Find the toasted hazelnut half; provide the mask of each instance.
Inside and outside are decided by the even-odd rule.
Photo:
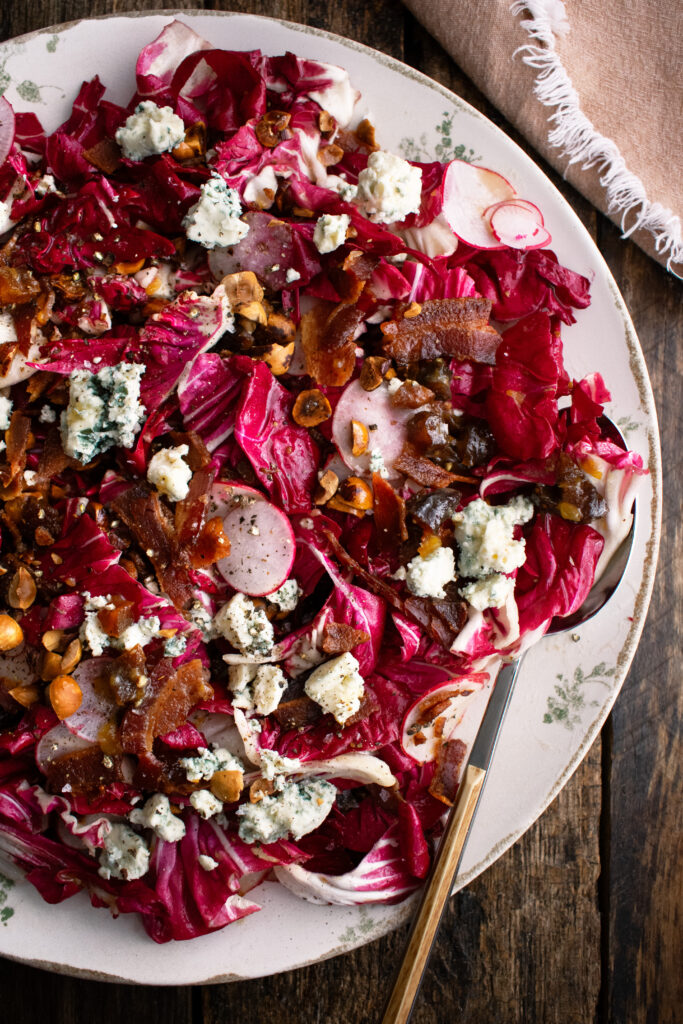
[[[242,271],[225,276],[221,282],[232,307],[245,303],[262,301],[264,296],[264,290],[253,271]]]
[[[250,785],[249,798],[251,803],[256,803],[263,799],[264,796],[267,796],[274,792],[274,781],[263,778],[258,778]]]
[[[236,314],[248,321],[265,327],[267,323],[267,315],[264,307],[260,301],[251,301],[244,303],[239,303],[233,308]]]
[[[49,682],[61,674],[61,665],[62,659],[60,654],[56,652],[46,652],[43,655],[40,672],[41,677],[45,682]]]
[[[71,673],[80,662],[82,655],[82,645],[79,638],[75,638],[68,645],[62,657],[61,664],[61,669],[62,673],[67,674]]]
[[[339,497],[353,507],[360,510],[366,511],[373,507],[373,495],[371,487],[362,479],[354,476],[350,476],[343,481],[338,491]]]
[[[22,628],[11,615],[0,614],[0,651],[9,651],[19,646],[22,642],[24,637]]]
[[[211,778],[209,786],[212,794],[225,803],[233,803],[239,799],[244,785],[244,777],[242,772],[238,770],[221,770],[214,773]]]
[[[366,391],[372,391],[379,387],[384,379],[383,374],[385,369],[389,367],[389,361],[386,357],[380,356],[370,356],[365,359],[361,368],[359,380],[362,388]]]
[[[300,392],[296,400],[292,412],[292,417],[297,424],[306,427],[314,427],[328,419],[332,414],[332,409],[328,400],[318,388]]]
[[[420,303],[415,302],[411,302],[409,306],[404,310],[403,314],[404,318],[413,318],[419,315],[422,308]]]
[[[325,504],[337,491],[339,484],[339,480],[337,474],[331,470],[327,470],[321,474],[314,497],[314,503],[317,505]]]
[[[70,716],[79,708],[82,702],[82,692],[76,680],[71,675],[58,675],[50,684],[48,691],[49,700],[57,717],[61,720]]]
[[[367,449],[369,441],[369,432],[367,426],[361,422],[356,420],[351,420],[352,446],[352,454],[355,456],[361,456]]]
[[[34,685],[18,686],[8,691],[11,697],[18,703],[26,708],[30,707],[38,701],[40,696],[38,687]]]
[[[275,343],[267,347],[260,358],[268,365],[274,376],[281,376],[287,372],[291,364],[294,355],[295,347],[295,342],[293,341],[288,344],[282,345]]]
[[[8,593],[8,602],[12,608],[23,610],[27,609],[34,603],[36,596],[36,585],[32,575],[24,566],[20,566],[15,573],[10,583]]]

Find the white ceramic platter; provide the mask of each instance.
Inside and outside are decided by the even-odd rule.
[[[530,827],[571,776],[600,729],[621,687],[643,626],[654,575],[659,530],[661,474],[655,408],[642,354],[626,309],[606,265],[579,220],[548,179],[518,147],[474,109],[432,81],[384,55],[332,35],[277,21],[235,14],[178,12],[178,17],[218,47],[295,53],[346,67],[367,101],[382,147],[416,159],[446,159],[464,155],[505,174],[518,192],[541,206],[560,261],[592,279],[592,304],[571,328],[563,328],[567,369],[576,378],[596,369],[603,374],[614,398],[608,411],[649,466],[650,474],[640,495],[632,556],[622,586],[606,609],[576,634],[544,639],[526,658],[464,859],[458,886],[467,885]],[[0,877],[0,954],[59,971],[103,979],[173,985],[250,978],[283,971],[346,951],[382,935],[406,919],[411,904],[354,908],[317,906],[299,900],[275,883],[266,883],[256,892],[262,911],[204,938],[158,946],[148,938],[135,914],[113,920],[105,911],[92,909],[84,895],[54,907],[45,904],[30,884]],[[0,86],[17,109],[34,110],[49,131],[65,118],[82,80],[99,74],[115,103],[127,103],[134,90],[134,66],[138,51],[161,31],[175,13],[92,19],[35,33],[0,45]]]

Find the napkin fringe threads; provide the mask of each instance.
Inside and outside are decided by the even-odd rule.
[[[562,156],[569,156],[569,165],[580,162],[585,170],[597,165],[600,173],[599,182],[606,192],[608,214],[620,213],[623,239],[641,228],[652,233],[656,252],[667,255],[667,269],[675,274],[671,264],[683,262],[683,239],[680,218],[660,203],[649,201],[642,180],[630,171],[618,147],[614,141],[599,133],[580,108],[579,96],[555,48],[556,37],[567,34],[570,28],[564,3],[560,0],[514,0],[509,9],[513,16],[526,12],[532,16],[521,22],[533,41],[517,49],[513,55],[521,54],[524,63],[539,70],[533,93],[546,106],[558,108],[548,119],[555,124],[549,135],[551,145],[562,149]],[[628,217],[634,218],[627,228]]]

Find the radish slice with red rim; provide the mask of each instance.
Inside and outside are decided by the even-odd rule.
[[[525,249],[538,248],[548,244],[551,240],[550,234],[532,211],[516,203],[502,203],[493,212],[490,217],[491,229],[496,237],[505,245],[517,249]]]
[[[484,211],[484,216],[490,220],[493,213],[500,208],[512,205],[520,207],[526,210],[535,217],[538,224],[544,225],[544,218],[541,210],[533,203],[516,195],[513,199],[500,202],[494,204]]]
[[[490,249],[501,248],[501,244],[492,231],[484,212],[494,204],[515,199],[515,191],[511,184],[501,175],[486,168],[475,166],[462,160],[454,160],[447,166],[443,181],[443,214],[454,233],[464,242],[477,248]]]
[[[117,707],[103,678],[107,666],[112,659],[102,657],[88,659],[80,663],[72,674],[81,689],[82,699],[80,706],[73,714],[64,719],[63,723],[72,734],[92,743],[97,743],[102,729],[116,717]]]
[[[216,567],[225,580],[235,589],[251,596],[264,596],[278,589],[288,578],[294,561],[296,544],[294,533],[286,515],[259,492],[242,484],[219,482],[212,488],[208,511],[209,518],[219,515],[231,544],[230,554],[216,563]]]
[[[406,424],[418,410],[402,408],[392,405],[389,387],[384,383],[372,391],[365,391],[359,381],[355,380],[347,385],[336,406],[332,422],[332,437],[345,464],[356,473],[368,475],[370,471],[370,458],[373,452],[379,452],[387,469],[391,473],[394,461],[400,453],[407,439]],[[368,427],[368,447],[362,455],[352,455],[352,419]]]
[[[14,141],[16,124],[14,111],[7,100],[4,96],[0,98],[0,164],[4,163],[11,150]]]
[[[428,763],[435,760],[441,741],[451,737],[460,724],[475,695],[481,691],[489,679],[489,673],[481,672],[455,678],[433,688],[420,696],[404,715],[401,732],[401,745],[404,752],[420,763]]]

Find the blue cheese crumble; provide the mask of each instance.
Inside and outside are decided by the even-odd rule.
[[[298,583],[295,579],[289,579],[282,584],[278,589],[266,596],[268,601],[277,605],[281,612],[288,613],[294,611],[298,603],[301,594],[301,590]]]
[[[208,819],[220,813],[223,808],[223,802],[207,789],[201,789],[194,792],[190,795],[190,802],[195,811],[204,819]]]
[[[248,843],[271,843],[292,836],[296,841],[319,827],[330,813],[336,797],[336,788],[324,780],[285,784],[281,790],[254,803],[242,804],[235,813],[241,818],[238,832],[241,839]]]
[[[97,613],[103,608],[114,608],[110,595],[91,596],[87,591],[83,593],[85,617],[80,629],[80,641],[87,645],[95,657],[101,655],[107,647],[129,650],[138,645],[144,647],[159,636],[161,625],[160,619],[156,616],[143,617],[123,630],[118,637],[109,636],[102,626]]]
[[[392,223],[404,220],[408,215],[419,211],[421,202],[422,171],[396,155],[380,150],[372,153],[369,157],[367,167],[359,173],[357,194],[355,201],[365,216],[375,223]]]
[[[151,458],[147,471],[147,479],[157,490],[171,501],[176,502],[186,498],[189,491],[189,484],[192,477],[192,471],[184,458],[189,452],[189,445],[183,444],[176,447],[161,449]]]
[[[488,608],[499,608],[505,606],[514,591],[515,583],[515,578],[498,573],[492,573],[461,588],[460,593],[476,611],[483,611]]]
[[[282,671],[278,666],[269,664],[258,666],[241,664],[229,667],[229,686],[233,694],[233,706],[248,711],[255,711],[260,715],[270,715],[278,706],[289,682]]]
[[[202,185],[200,198],[189,210],[184,219],[183,224],[188,239],[198,243],[208,249],[236,245],[249,231],[249,225],[240,219],[242,210],[238,193],[227,185],[223,178],[215,171],[209,180]]]
[[[87,464],[100,454],[117,445],[126,448],[132,448],[146,412],[140,401],[140,384],[145,368],[142,364],[121,363],[111,367],[106,367],[93,375],[85,370],[74,371],[69,380],[69,403],[61,418],[62,443],[65,453],[83,464]]]
[[[185,823],[172,813],[168,796],[158,793],[149,798],[142,808],[135,808],[129,813],[128,818],[132,823],[153,830],[157,837],[167,842],[175,843],[182,839],[186,833]]]
[[[346,214],[335,215],[325,214],[318,218],[315,226],[313,238],[314,243],[321,254],[329,253],[335,250],[345,242],[347,230],[350,224],[350,217]]]
[[[149,849],[143,837],[138,834],[127,825],[119,823],[111,824],[111,830],[104,840],[104,846],[100,856],[100,865],[97,873],[104,879],[117,878],[129,881],[143,877],[149,869],[150,854]]]
[[[134,113],[128,117],[124,125],[117,130],[115,138],[127,159],[138,162],[148,157],[173,150],[185,137],[185,128],[183,120],[168,106],[160,107],[152,101],[144,101],[137,105]]]
[[[164,657],[173,659],[183,654],[187,647],[187,637],[182,634],[179,633],[167,639],[164,645]]]
[[[214,774],[219,771],[236,771],[243,772],[244,768],[241,760],[225,749],[216,747],[212,749],[199,747],[196,756],[180,758],[180,763],[186,774],[188,782],[197,783],[204,781],[210,781]]]
[[[479,497],[453,516],[455,524],[455,538],[459,547],[458,572],[462,577],[481,578],[493,573],[509,573],[522,566],[526,558],[524,539],[514,540],[514,528],[529,521],[534,513],[534,506],[527,498],[518,496],[506,505],[490,506]]]
[[[198,858],[199,867],[206,871],[214,871],[219,865],[218,861],[209,855],[205,854],[200,854]]]
[[[324,663],[316,668],[307,679],[304,686],[305,693],[321,707],[325,713],[330,713],[342,725],[359,710],[364,690],[364,681],[360,673],[358,660],[348,652],[340,656]]]
[[[370,472],[379,474],[383,479],[387,479],[389,476],[389,472],[385,464],[383,453],[380,448],[375,448],[370,452],[369,465]]]
[[[408,564],[406,568],[406,584],[411,593],[419,597],[443,599],[446,595],[445,586],[455,578],[455,559],[452,548],[442,546],[437,548],[425,556],[416,555]]]
[[[250,598],[241,593],[236,593],[219,611],[214,617],[213,624],[217,631],[243,655],[267,656],[271,653],[274,643],[274,631],[263,607],[255,605]]]

